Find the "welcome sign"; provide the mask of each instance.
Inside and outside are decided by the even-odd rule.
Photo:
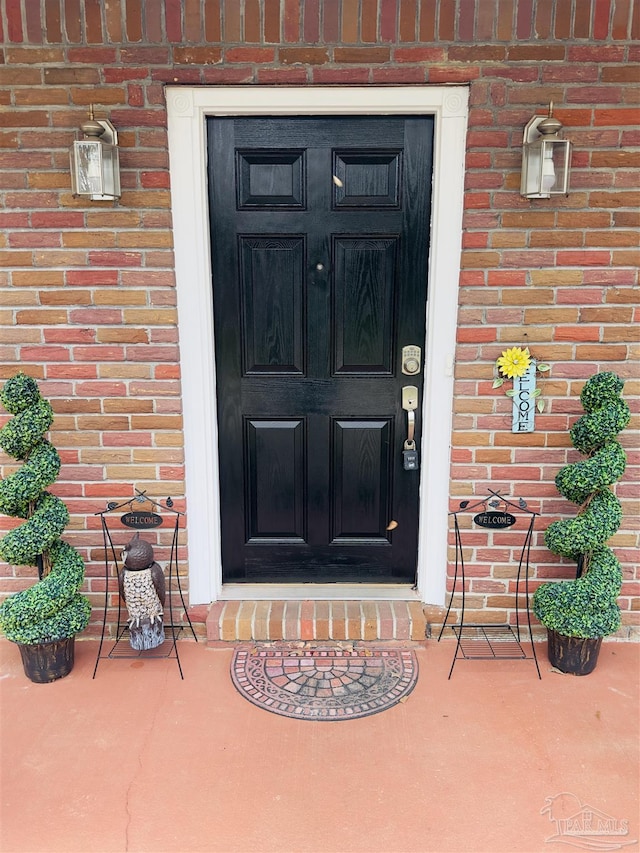
[[[154,512],[146,511],[132,511],[122,515],[120,520],[123,525],[129,528],[138,529],[152,529],[161,526],[163,522],[162,517]]]
[[[536,404],[536,362],[533,358],[527,370],[522,376],[513,378],[513,408],[512,433],[526,433],[534,431],[534,423]]]
[[[501,511],[494,511],[490,510],[476,514],[473,520],[478,526],[489,529],[506,529],[516,523],[516,517],[507,512]]]

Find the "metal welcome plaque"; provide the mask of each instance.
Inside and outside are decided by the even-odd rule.
[[[156,513],[149,511],[131,511],[122,515],[120,519],[121,523],[128,528],[139,529],[152,529],[160,526],[164,523],[162,517]]]
[[[516,517],[510,513],[503,511],[496,511],[490,510],[476,514],[473,519],[474,523],[481,527],[489,529],[504,529],[509,527],[516,523]]]
[[[523,376],[513,378],[513,410],[512,433],[528,433],[534,431],[534,422],[536,406],[536,397],[534,393],[536,389],[536,362],[532,359],[530,364]]]

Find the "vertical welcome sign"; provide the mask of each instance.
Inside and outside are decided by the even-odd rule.
[[[536,404],[536,361],[532,359],[530,365],[522,376],[513,378],[513,410],[512,433],[526,433],[534,431],[534,424]]]

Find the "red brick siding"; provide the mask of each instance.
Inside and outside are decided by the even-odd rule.
[[[0,79],[0,278],[3,378],[20,367],[38,378],[57,413],[51,437],[65,460],[55,491],[66,499],[72,512],[70,537],[87,554],[87,587],[99,612],[103,587],[98,512],[108,500],[132,497],[134,485],[159,498],[173,496],[179,509],[184,492],[180,378],[177,338],[164,84],[400,84],[469,83],[470,102],[451,481],[452,503],[482,493],[489,482],[524,498],[548,520],[574,511],[556,493],[552,479],[560,465],[575,458],[566,431],[579,412],[578,393],[584,379],[597,369],[613,369],[628,379],[625,393],[636,413],[633,427],[623,435],[630,463],[616,490],[624,505],[624,523],[613,542],[624,568],[623,608],[626,633],[638,622],[638,453],[636,447],[639,384],[637,367],[638,275],[638,174],[640,138],[636,100],[640,66],[640,4],[631,0],[582,0],[578,6],[541,0],[298,0],[165,0],[23,3],[0,0],[0,26],[4,42]],[[117,206],[92,205],[71,197],[67,150],[91,101],[107,111],[120,134],[123,195]],[[571,193],[567,199],[525,201],[518,194],[523,124],[552,99],[574,147]],[[531,436],[510,433],[510,401],[492,387],[493,361],[505,346],[526,343],[537,357],[553,363],[551,374],[541,382],[547,406]],[[470,597],[476,619],[510,618],[505,548],[492,554],[482,533],[469,549]],[[569,570],[545,549],[539,532],[532,555],[537,578],[566,576]],[[4,566],[0,586],[4,593],[23,586],[27,571]],[[14,523],[0,516],[2,530]]]

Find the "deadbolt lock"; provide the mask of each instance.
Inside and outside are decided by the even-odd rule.
[[[420,372],[421,368],[421,357],[422,355],[420,346],[410,345],[402,348],[402,373],[409,375],[414,375]]]

